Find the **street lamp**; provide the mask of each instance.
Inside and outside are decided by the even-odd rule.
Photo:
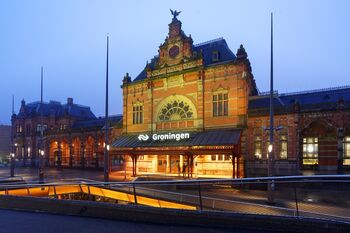
[[[43,159],[45,152],[44,154],[44,150],[40,149],[42,150],[39,150],[40,157],[39,160],[39,183],[43,183],[44,181],[44,173],[42,169],[42,157]]]
[[[16,143],[14,143],[12,149],[13,150],[11,154],[10,152],[10,176],[13,177],[14,177],[15,160],[15,157],[17,149],[18,144]]]
[[[10,171],[11,177],[14,177],[15,160],[15,155],[14,153],[10,153]]]

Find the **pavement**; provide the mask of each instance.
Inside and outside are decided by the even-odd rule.
[[[24,232],[29,233],[75,233],[79,232],[90,233],[119,232],[126,233],[140,233],[138,232],[147,233],[191,233],[195,232],[208,233],[226,233],[230,232],[237,233],[264,233],[268,231],[252,231],[235,229],[233,232],[232,229],[217,229],[200,227],[172,225],[148,224],[123,221],[109,220],[94,218],[50,214],[26,212],[0,209],[0,233],[10,232],[13,233],[20,233]]]
[[[303,186],[296,189],[296,194],[290,186],[279,188],[275,193],[276,203],[272,206],[266,205],[266,191],[255,189],[235,189],[228,185],[220,185],[209,187],[202,187],[203,208],[208,209],[215,209],[257,214],[288,215],[297,215],[296,207],[298,207],[300,216],[309,216],[337,220],[344,220],[350,223],[350,186],[348,182],[331,186],[327,185],[310,188],[312,185]],[[172,185],[168,186],[143,186],[139,185],[137,188],[137,193],[153,197],[198,205],[199,203],[199,195],[197,186],[189,187],[181,187]],[[45,168],[45,182],[54,182],[73,179],[86,179],[99,181],[103,181],[103,171],[90,170]],[[36,169],[19,167],[15,171],[16,177],[23,179],[28,182],[37,181],[38,177],[38,172]],[[110,174],[110,181],[132,181],[134,178],[130,173],[118,172],[114,172]],[[0,179],[9,177],[9,168],[0,168]],[[159,179],[183,179],[180,177],[159,177]],[[297,204],[295,203],[295,193],[297,196]]]

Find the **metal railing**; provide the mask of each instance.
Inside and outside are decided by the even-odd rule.
[[[57,197],[62,194],[56,194],[56,189],[61,186],[89,186],[99,187],[129,194],[133,196],[129,203],[135,205],[141,205],[139,201],[141,197],[146,197],[164,201],[186,205],[195,206],[198,211],[225,211],[249,214],[266,215],[291,216],[298,218],[310,217],[315,218],[341,221],[350,223],[350,175],[317,175],[313,176],[260,177],[256,178],[228,179],[209,179],[187,180],[153,181],[115,182],[102,182],[80,178],[65,180],[59,182],[40,184],[35,183],[27,184],[12,184],[0,185],[0,190],[5,191],[5,194],[11,194],[11,190],[36,188],[41,187],[53,187],[54,193],[52,197]],[[266,187],[269,182],[273,182],[274,186],[274,203],[267,203],[267,194]],[[89,196],[88,200],[94,200],[94,198]]]

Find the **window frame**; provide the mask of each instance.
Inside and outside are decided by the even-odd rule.
[[[214,93],[212,99],[212,116],[215,117],[223,117],[228,116],[228,103],[229,99],[228,96],[228,92],[216,92],[218,93]]]
[[[303,137],[302,140],[302,164],[307,166],[308,165],[317,165],[319,164],[318,151],[319,153],[318,146],[319,141],[317,137]],[[312,146],[312,151],[310,151],[310,150]]]
[[[262,159],[262,137],[260,136],[254,136],[254,158],[260,160]],[[257,151],[260,151],[258,154]],[[256,148],[259,147],[259,149]],[[257,146],[258,145],[260,146]]]
[[[134,105],[133,106],[133,116],[132,120],[133,118],[133,123],[134,125],[139,124],[143,124],[143,105],[141,104],[136,104]]]
[[[279,137],[279,159],[283,159],[284,160],[288,159],[288,135],[286,134],[281,134]],[[284,143],[285,145],[285,150],[283,147]],[[285,155],[282,154],[285,153]]]

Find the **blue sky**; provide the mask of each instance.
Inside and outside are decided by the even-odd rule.
[[[123,1],[85,0],[78,1],[64,0],[51,1],[41,0],[22,1],[16,0],[1,0],[0,8],[0,124],[10,124],[12,94],[15,96],[15,112],[19,109],[21,99],[31,102],[40,100],[40,66],[44,67],[45,84],[44,101],[55,100],[65,102],[67,97],[73,97],[75,103],[89,106],[97,116],[104,114],[104,89],[106,45],[106,33],[110,34],[110,114],[122,113],[122,98],[120,86],[124,75],[128,71],[133,79],[143,68],[148,60],[157,54],[158,47],[165,39],[171,19],[170,8],[182,11],[179,18],[182,22],[184,32],[191,35],[195,44],[220,37],[225,38],[230,48],[235,52],[241,43],[245,46],[259,90],[266,91],[269,87],[269,55],[270,12],[274,12],[274,58],[275,86],[280,93],[347,85],[349,84],[350,50],[350,1],[314,1],[310,0],[276,1],[253,0],[239,1],[192,1],[184,0],[178,1],[127,0]]]

